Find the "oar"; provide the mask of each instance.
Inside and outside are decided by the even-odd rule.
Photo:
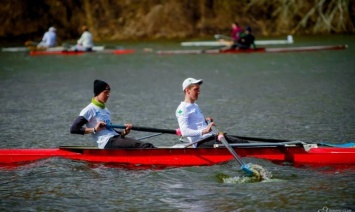
[[[132,126],[131,130],[139,131],[150,132],[163,133],[170,134],[174,134],[180,136],[181,136],[181,132],[180,129],[174,129],[176,130],[169,129],[165,129],[153,128],[138,126]],[[106,125],[106,127],[111,128],[115,128],[124,129],[127,127],[124,125],[115,125],[111,124],[113,125]]]
[[[158,136],[164,134],[162,133],[155,133],[157,134],[148,135],[143,137],[137,138],[137,140],[141,140],[153,137]]]
[[[254,176],[260,177],[260,173],[259,173],[254,169],[252,168],[250,164],[246,164],[242,161],[234,150],[229,144],[227,140],[225,138],[223,133],[218,130],[217,130],[215,126],[212,126],[212,131],[218,135],[218,140],[222,142],[229,151],[234,157],[241,166],[241,169],[245,172],[250,176],[256,175]]]
[[[231,136],[231,137],[235,137],[241,139],[252,141],[269,142],[287,142],[292,141],[294,140],[282,139],[276,139],[268,138],[252,137],[243,136],[233,135],[228,135],[227,133],[226,137]]]
[[[232,40],[232,37],[219,34],[214,35],[215,39],[218,40],[223,39]]]

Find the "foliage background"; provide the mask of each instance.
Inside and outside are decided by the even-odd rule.
[[[0,20],[2,24],[0,31],[0,38],[8,40],[41,38],[44,32],[51,26],[56,26],[58,37],[63,40],[76,38],[80,35],[79,27],[86,24],[93,33],[95,40],[160,39],[167,39],[205,37],[215,34],[229,34],[231,22],[236,21],[244,27],[248,25],[252,26],[255,34],[261,36],[274,36],[292,34],[320,34],[343,33],[355,33],[355,0],[30,0],[2,0],[0,8]]]

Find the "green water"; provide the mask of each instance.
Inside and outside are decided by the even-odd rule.
[[[95,79],[106,80],[111,86],[112,92],[107,105],[112,113],[112,121],[118,124],[129,122],[142,126],[172,129],[178,128],[174,110],[183,99],[181,84],[185,78],[191,77],[204,79],[198,103],[205,115],[213,117],[219,129],[229,133],[248,136],[339,143],[355,141],[355,62],[353,58],[355,42],[354,36],[296,37],[294,46],[349,44],[349,48],[345,50],[289,53],[269,53],[226,55],[189,55],[159,56],[152,52],[143,52],[144,47],[156,50],[181,49],[178,42],[120,43],[114,44],[137,50],[137,54],[127,55],[93,54],[73,56],[43,56],[31,57],[24,53],[0,53],[0,99],[2,103],[0,110],[0,148],[48,148],[63,145],[95,145],[90,136],[69,135],[69,127],[82,108],[88,104],[93,95],[92,84]],[[316,211],[325,207],[335,210],[344,209],[354,210],[355,185],[353,181],[354,167],[323,167],[319,168],[278,165],[263,160],[245,157],[245,161],[260,165],[272,173],[272,179],[267,182],[255,182],[246,178],[236,161],[210,167],[196,167],[159,170],[128,170],[124,168],[53,158],[10,169],[6,168],[1,169],[0,210],[8,211],[155,211]],[[170,146],[179,142],[176,137],[168,134],[145,140],[158,145]],[[131,137],[141,137],[148,133],[132,132]],[[223,180],[220,176],[230,176]]]

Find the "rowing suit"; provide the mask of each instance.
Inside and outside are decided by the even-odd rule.
[[[255,48],[255,44],[254,43],[255,37],[251,34],[244,34],[246,35],[242,35],[239,39],[237,43],[237,46],[241,49],[249,49],[251,45],[252,46]]]
[[[202,131],[207,128],[207,124],[203,115],[199,107],[196,103],[191,103],[181,102],[177,109],[176,110],[176,115],[181,132],[182,136],[187,137],[188,140],[192,143],[199,140],[204,139],[213,135],[214,134],[210,133],[202,135]],[[194,147],[197,147],[197,144],[194,144]]]
[[[107,124],[111,124],[110,113],[110,112],[106,107],[102,109],[91,102],[88,106],[87,106],[81,111],[79,116],[81,116],[85,118],[88,122],[86,123],[86,127],[90,128],[94,128],[97,124],[97,123],[101,121],[106,123]],[[98,146],[100,149],[104,149],[105,146],[110,138],[116,135],[120,135],[117,132],[112,129],[105,128],[105,129],[99,131],[95,134],[92,134],[94,141],[97,142]]]
[[[233,28],[231,34],[232,39],[235,43],[236,42],[239,40],[240,34],[242,31],[243,33],[243,29],[240,27],[235,27],[237,28]]]
[[[51,31],[49,31],[45,33],[42,40],[38,46],[43,47],[52,47],[56,45],[56,33]]]
[[[93,40],[92,35],[89,31],[85,31],[85,33],[84,31],[80,38],[77,42],[79,46],[78,50],[88,51],[92,51],[93,45]]]
[[[84,124],[88,128],[93,128],[101,121],[107,125],[111,124],[110,111],[106,108],[104,104],[101,104],[95,101],[94,97],[91,103],[82,110],[79,115],[73,123],[69,131],[73,134],[85,134],[85,129],[83,126]],[[97,144],[100,149],[106,149],[129,148],[155,148],[153,144],[145,142],[140,141],[133,138],[122,136],[120,132],[114,130],[114,129],[107,127],[95,133],[96,134],[92,133],[92,137]]]

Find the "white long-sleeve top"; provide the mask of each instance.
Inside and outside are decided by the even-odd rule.
[[[192,143],[199,140],[203,139],[212,135],[211,133],[206,134],[202,135],[202,131],[207,128],[207,124],[203,115],[199,107],[196,103],[191,103],[181,102],[177,109],[176,110],[176,115],[182,136],[187,137],[188,140]],[[198,146],[194,143],[194,147]]]
[[[90,32],[86,31],[81,35],[81,36],[79,40],[76,42],[80,45],[85,48],[92,48],[93,46],[93,41],[92,34]]]
[[[40,43],[45,44],[42,46],[48,47],[52,47],[56,45],[56,33],[52,31],[49,31],[45,33],[42,39],[42,42]]]

